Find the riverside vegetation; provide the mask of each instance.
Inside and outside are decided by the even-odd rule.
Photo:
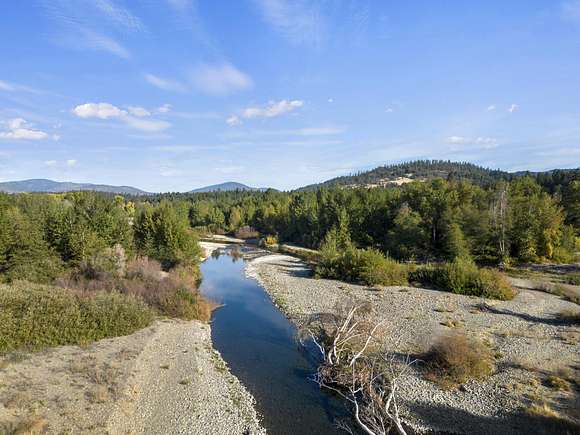
[[[0,195],[0,280],[4,282],[0,288],[0,352],[21,349],[35,350],[47,346],[85,343],[103,338],[129,334],[148,325],[157,316],[209,320],[212,305],[198,294],[200,250],[195,232],[188,226],[187,215],[168,202],[152,205],[145,202],[129,202],[121,197],[87,192],[63,194],[40,194]]]
[[[197,241],[197,233],[230,233],[246,237],[264,236],[266,242],[281,241],[319,250],[309,254],[318,276],[375,285],[403,285],[414,282],[462,294],[509,300],[514,294],[501,273],[485,266],[510,265],[525,262],[573,262],[580,243],[580,182],[577,171],[505,179],[500,173],[456,165],[461,171],[447,179],[427,179],[389,188],[347,188],[336,186],[289,192],[250,192],[244,191],[126,197],[86,192],[59,194],[0,194],[0,280],[6,283],[0,297],[6,324],[14,325],[44,304],[43,323],[30,321],[30,325],[44,325],[58,336],[57,318],[49,315],[67,294],[79,313],[74,315],[91,325],[90,317],[108,304],[123,301],[126,310],[135,310],[133,326],[107,323],[93,331],[40,340],[46,344],[74,343],[128,332],[146,325],[154,315],[208,319],[211,307],[197,292],[200,251]],[[0,340],[0,351],[37,342],[4,332]],[[417,162],[396,171],[427,168],[427,175],[437,171],[442,162]],[[25,293],[27,282],[47,285],[33,286]],[[54,286],[66,290],[51,291]],[[29,301],[44,300],[40,305]]]

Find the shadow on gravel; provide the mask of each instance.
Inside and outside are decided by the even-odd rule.
[[[289,263],[291,262],[286,262],[280,267],[280,271],[290,276],[303,278],[312,277],[314,272],[309,268],[299,264]]]
[[[436,434],[447,433],[478,435],[496,434],[509,435],[527,435],[534,434],[539,435],[570,434],[577,434],[580,430],[580,426],[567,420],[533,415],[522,412],[500,417],[484,417],[475,415],[465,411],[442,405],[428,404],[412,404],[412,412],[420,418],[436,427],[453,427],[458,422],[463,429],[458,432],[431,432]]]
[[[487,311],[493,314],[513,316],[529,322],[536,323],[542,323],[548,325],[556,326],[561,325],[567,325],[572,323],[572,321],[553,317],[548,318],[535,316],[525,313],[521,313],[515,312],[511,310],[505,309],[501,309],[489,306],[486,306],[486,311]]]

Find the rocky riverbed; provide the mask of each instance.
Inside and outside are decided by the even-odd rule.
[[[405,419],[415,430],[465,434],[504,434],[558,433],[550,419],[531,415],[527,410],[535,403],[545,403],[558,414],[578,422],[580,403],[577,389],[580,332],[579,327],[559,321],[558,314],[566,310],[578,310],[577,305],[550,294],[529,290],[521,290],[513,301],[487,301],[483,310],[480,299],[433,290],[408,287],[373,288],[336,281],[312,278],[310,269],[300,260],[290,256],[262,252],[252,253],[245,273],[261,282],[274,301],[291,319],[298,323],[308,315],[335,311],[339,305],[367,302],[371,302],[378,320],[385,320],[389,332],[385,339],[386,347],[393,352],[412,355],[421,353],[436,339],[450,330],[450,325],[482,340],[491,346],[496,356],[495,373],[483,382],[469,381],[457,389],[444,390],[423,378],[420,368],[416,367],[401,380],[400,398],[404,406]],[[561,391],[546,383],[550,375],[563,373],[574,380],[571,391]]]

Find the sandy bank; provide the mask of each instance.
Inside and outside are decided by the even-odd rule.
[[[86,347],[64,346],[29,355],[13,354],[0,360],[0,433],[26,433],[17,430],[43,429],[50,434],[72,433],[95,434],[221,434],[264,433],[259,424],[252,396],[228,370],[219,353],[212,348],[210,326],[201,323],[167,320],[157,322],[149,327],[129,336],[103,340]]]

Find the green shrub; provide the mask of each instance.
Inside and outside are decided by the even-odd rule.
[[[407,279],[408,271],[405,266],[390,258],[385,256],[377,250],[370,249],[361,251],[359,255],[359,269],[358,273],[361,280],[368,285],[382,285],[386,286],[403,285],[407,284]]]
[[[369,249],[363,250],[349,247],[340,253],[334,246],[323,246],[320,251],[320,256],[318,264],[316,268],[316,275],[320,277],[343,280],[353,282],[361,282],[370,286],[379,285],[389,286],[406,284],[408,271],[405,266],[390,258],[386,257],[380,252],[374,249]]]
[[[471,261],[466,259],[456,258],[453,262],[432,266],[425,266],[419,268],[411,274],[411,280],[419,282],[423,284],[430,285],[458,294],[478,296],[494,299],[507,300],[512,299],[515,295],[513,288],[510,286],[503,274],[496,270],[490,269],[480,269]]]
[[[84,344],[104,338],[130,334],[150,324],[154,317],[154,312],[139,298],[114,292],[81,293],[71,290],[19,281],[9,285],[0,285],[0,352],[18,349],[35,350],[49,346],[76,344]]]

